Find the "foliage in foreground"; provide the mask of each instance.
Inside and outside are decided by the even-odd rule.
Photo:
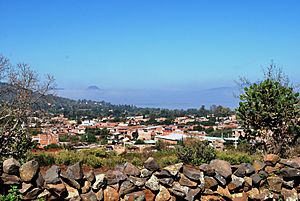
[[[265,151],[285,156],[291,146],[295,145],[296,140],[299,136],[299,126],[300,108],[299,93],[295,92],[294,88],[288,84],[287,79],[280,70],[278,70],[275,65],[271,65],[265,74],[265,79],[257,83],[247,83],[247,85],[244,89],[244,93],[239,96],[241,101],[237,110],[237,114],[240,120],[241,125],[246,131],[246,137],[249,141]]]
[[[17,186],[12,186],[11,189],[8,190],[8,194],[6,195],[1,195],[0,193],[0,201],[19,201],[23,200],[22,197],[21,193],[19,191]]]

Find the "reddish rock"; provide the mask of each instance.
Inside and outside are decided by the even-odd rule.
[[[283,180],[277,176],[271,176],[273,177],[269,177],[268,176],[267,181],[269,185],[269,189],[272,191],[279,193],[281,190],[283,182]]]
[[[280,159],[281,158],[277,155],[273,154],[269,154],[264,157],[264,162],[268,165],[270,165],[275,166],[275,165]]]
[[[143,191],[145,195],[145,200],[148,201],[153,201],[155,197],[155,195],[151,190],[147,189],[143,190]]]
[[[253,166],[256,172],[260,172],[258,171],[263,170],[266,164],[264,162],[257,160],[256,159],[253,163]]]
[[[213,160],[210,162],[210,166],[223,177],[226,179],[232,175],[232,171],[231,166],[227,161],[216,159],[217,160]]]
[[[39,169],[39,165],[37,161],[32,160],[28,162],[27,162],[21,166],[19,170],[20,174],[20,177],[22,181],[29,182],[37,175]]]
[[[155,198],[155,201],[165,201],[169,200],[171,196],[169,192],[164,186],[160,185],[160,189],[159,192]]]
[[[118,191],[113,188],[109,186],[104,190],[104,200],[107,201],[117,201],[119,200],[119,196]]]
[[[197,182],[192,181],[185,176],[184,174],[180,174],[180,178],[179,182],[182,186],[195,187],[197,186]]]

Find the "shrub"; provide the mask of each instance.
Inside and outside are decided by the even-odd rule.
[[[43,148],[47,150],[48,149],[56,149],[61,148],[60,145],[56,144],[50,144],[46,146]]]
[[[160,157],[157,161],[160,166],[163,167],[170,165],[176,164],[176,163],[180,162],[180,160],[177,155],[173,154],[174,155],[165,156],[161,158]]]
[[[10,190],[9,190],[7,195],[1,195],[0,193],[0,200],[3,201],[19,201],[23,200],[22,197],[22,196],[19,191],[17,186],[12,186]]]
[[[135,144],[138,144],[136,145],[141,144],[145,144],[145,142],[143,140],[139,139],[137,140],[136,140]]]
[[[199,165],[203,163],[207,163],[212,160],[216,158],[216,153],[213,147],[209,146],[209,143],[206,141],[201,141],[194,139],[192,139],[184,143],[184,146],[181,146],[177,148],[177,153],[180,160],[186,163],[190,164]]]
[[[217,158],[223,160],[224,160],[228,162],[232,165],[235,165],[243,163],[251,163],[255,160],[261,159],[259,155],[249,155],[248,153],[236,151],[232,150],[233,151],[217,152]]]
[[[134,157],[131,161],[132,164],[136,166],[143,166],[143,162],[144,163],[140,158],[136,157]]]
[[[55,159],[53,155],[51,154],[39,153],[41,154],[29,154],[27,161],[28,160],[35,160],[42,166],[47,166],[55,164]]]

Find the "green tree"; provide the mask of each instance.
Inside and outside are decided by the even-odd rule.
[[[266,152],[278,154],[284,156],[292,145],[294,144],[299,136],[298,126],[299,124],[300,110],[299,105],[299,95],[289,83],[287,77],[275,65],[271,64],[267,69],[264,80],[257,83],[253,83],[243,80],[242,84],[246,85],[243,92],[240,96],[240,101],[239,106],[237,109],[237,115],[243,128],[246,130],[246,138],[255,145],[260,147]]]

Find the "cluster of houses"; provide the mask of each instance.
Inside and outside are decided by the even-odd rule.
[[[204,130],[210,128],[215,130],[232,129],[232,133],[224,137],[208,137],[205,131],[195,131],[194,127],[198,125],[191,122],[204,122],[209,121],[209,117],[197,117],[189,116],[177,117],[171,125],[144,125],[143,122],[149,121],[149,118],[145,118],[142,116],[132,116],[121,122],[116,122],[113,117],[108,117],[89,120],[85,120],[81,122],[70,120],[62,115],[51,117],[52,118],[42,120],[38,119],[34,119],[30,126],[34,128],[39,128],[39,132],[33,136],[33,140],[43,147],[52,144],[60,144],[59,137],[64,135],[73,136],[80,136],[85,134],[87,128],[94,129],[107,129],[109,134],[107,137],[108,145],[134,145],[137,140],[142,141],[144,145],[148,146],[154,145],[159,140],[167,143],[171,145],[176,144],[181,140],[188,138],[196,138],[210,141],[217,148],[222,148],[223,141],[232,141],[236,143],[239,136],[243,134],[243,130],[238,128],[238,124],[234,115],[222,118],[218,118],[214,125],[208,126],[203,126]],[[167,118],[156,118],[156,122],[164,122]]]

